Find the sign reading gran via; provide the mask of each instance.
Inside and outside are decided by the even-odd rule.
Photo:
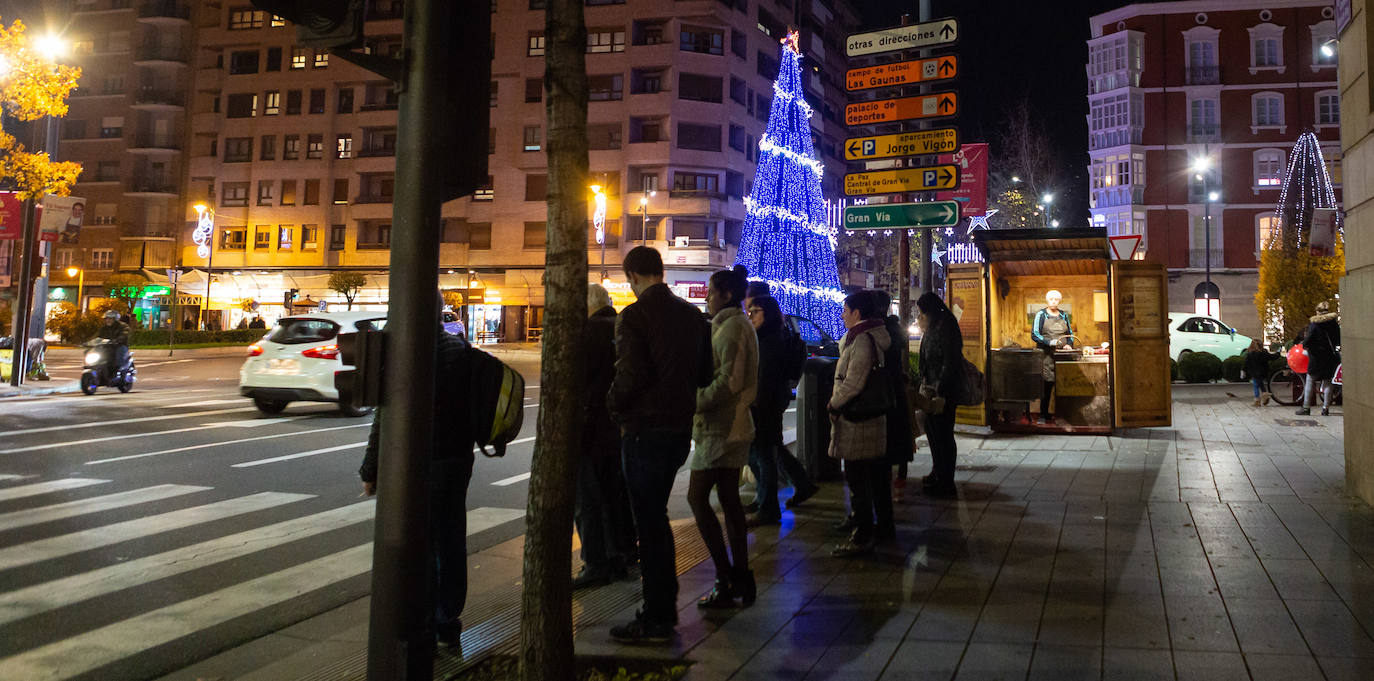
[[[954,227],[960,220],[960,210],[958,201],[937,201],[931,202],[847,206],[843,210],[843,227],[847,230],[874,230]]]

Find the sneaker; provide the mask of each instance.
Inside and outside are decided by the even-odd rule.
[[[832,557],[851,557],[866,554],[874,550],[874,542],[871,536],[867,540],[851,538],[833,549],[831,553]]]
[[[1303,407],[1296,410],[1295,413],[1297,415],[1310,415],[1310,408]]]
[[[818,485],[813,484],[805,489],[799,489],[794,492],[793,496],[785,502],[785,507],[789,509],[793,509],[811,498],[820,490]]]
[[[697,606],[701,609],[724,609],[736,607],[734,594],[729,580],[717,578],[715,582],[713,588],[708,595],[698,600]]]
[[[610,631],[610,637],[617,642],[632,645],[667,645],[672,641],[674,630],[672,625],[652,623],[644,619],[642,614],[637,614],[635,619],[623,625],[612,627]]]
[[[443,625],[436,627],[436,642],[439,647],[448,648],[461,648],[461,638],[462,626],[460,621],[458,623],[450,625]]]
[[[1329,416],[1329,409],[1327,408],[1323,408],[1320,412],[1322,416]]]

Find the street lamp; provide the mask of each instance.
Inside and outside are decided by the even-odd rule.
[[[606,197],[601,185],[594,185],[589,186],[594,195],[595,210],[593,216],[593,222],[596,232],[596,240],[600,244],[601,258],[601,279],[605,281],[606,277],[605,255],[606,245],[605,223],[606,207]]]
[[[84,314],[85,310],[83,293],[84,289],[84,268],[72,267],[68,267],[66,271],[69,278],[74,277],[78,277],[78,282],[77,301],[79,313]]]
[[[197,203],[193,206],[198,216],[197,225],[193,233],[193,240],[197,246],[197,256],[207,259],[206,276],[206,286],[205,299],[202,306],[202,330],[208,330],[210,298],[211,294],[214,242],[213,241],[215,213],[213,207],[203,203]]]
[[[642,216],[641,232],[642,238],[642,245],[647,246],[647,231],[648,227],[647,220],[647,214],[648,198],[656,196],[656,191],[650,189],[645,196],[641,196],[639,203]]]
[[[1051,226],[1054,228],[1058,228],[1060,225],[1060,221],[1056,219],[1051,221]]]
[[[1047,228],[1050,226],[1049,209],[1054,197],[1053,193],[1045,193],[1042,197],[1042,203],[1044,207],[1044,214],[1045,224]]]

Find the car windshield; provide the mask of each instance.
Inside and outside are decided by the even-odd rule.
[[[267,337],[268,341],[281,344],[299,344],[325,341],[334,339],[340,326],[328,320],[305,318],[289,318],[280,321]]]
[[[803,340],[811,344],[821,344],[825,342],[826,338],[824,334],[814,322],[805,318],[793,315],[789,315],[788,320],[793,325],[794,329]]]

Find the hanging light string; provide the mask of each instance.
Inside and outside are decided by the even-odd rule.
[[[1276,211],[1278,227],[1270,231],[1267,248],[1284,247],[1286,241],[1291,241],[1296,248],[1304,248],[1310,239],[1310,217],[1307,210],[1326,209],[1336,211],[1334,218],[1337,232],[1343,235],[1343,227],[1334,189],[1318,139],[1312,131],[1302,133],[1293,149],[1285,174]],[[1290,201],[1290,191],[1295,185],[1297,189],[1296,201]]]
[[[806,215],[795,213],[785,207],[767,205],[754,201],[751,196],[744,198],[747,213],[754,216],[775,218],[781,221],[793,223],[802,228],[831,240],[833,247],[836,231],[834,227],[823,222],[812,222]]]
[[[823,173],[823,164],[814,158],[797,153],[784,146],[777,144],[765,132],[760,138],[758,144],[759,151],[781,155],[792,161],[810,169],[819,179]]]

